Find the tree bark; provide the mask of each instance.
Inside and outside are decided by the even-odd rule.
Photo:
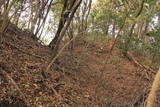
[[[113,23],[112,33],[113,39],[115,36],[115,32],[116,24],[115,19]]]
[[[80,5],[82,1],[83,0],[77,0],[79,1],[75,2],[75,4],[71,9],[70,8],[71,12],[68,19],[67,19],[65,24],[64,25],[64,26],[59,34],[58,38],[57,38],[56,42],[51,42],[52,44],[50,45],[55,47],[53,48],[52,48],[54,52],[53,55],[54,56],[56,56],[57,53],[59,48],[60,43],[62,39],[66,32],[66,31],[68,28],[72,20],[77,9]]]
[[[152,86],[150,90],[151,90],[147,99],[147,102],[146,107],[154,107],[154,103],[156,98],[157,91],[159,90],[160,86],[160,67],[154,79]]]
[[[53,50],[55,47],[56,42],[58,41],[59,35],[66,21],[66,19],[67,19],[69,14],[65,12],[67,10],[68,0],[65,0],[63,6],[62,13],[61,11],[61,16],[58,27],[56,34],[54,38],[49,45]]]
[[[73,9],[76,4],[77,7],[75,11],[76,11],[79,6],[81,3],[81,1],[80,4],[77,6],[77,4],[75,3],[80,3],[78,2],[80,1],[75,2],[77,1],[76,0],[72,0],[72,2],[70,2],[67,0],[65,0],[63,6],[62,12],[61,13],[61,17],[58,27],[56,34],[54,38],[49,45],[54,51],[54,48],[56,48],[56,45],[59,40],[58,40],[60,37],[60,32],[61,34],[63,27],[64,29],[64,25],[66,24],[67,19],[69,19],[69,16],[70,18],[72,13],[71,12],[75,10],[72,10],[72,7]]]
[[[16,1],[16,0],[11,1],[11,2],[8,0],[7,3],[4,4],[4,10],[2,14],[2,26],[0,28],[0,34],[2,34],[6,29],[8,25],[9,17],[9,12],[11,8],[14,4]]]
[[[129,12],[131,8],[130,8],[126,15],[123,23],[119,31],[118,30],[117,36],[114,41],[112,46],[111,47],[110,51],[111,53],[113,49],[119,36],[119,35],[123,28],[125,24],[127,18],[129,14]],[[135,18],[139,17],[139,16],[141,13],[143,9],[145,0],[143,0],[141,4],[141,6],[138,12],[135,17]],[[131,36],[133,32],[135,26],[135,22],[133,25],[132,23],[132,27],[129,35],[130,36],[129,39],[126,41],[128,42],[131,40],[128,40],[131,39]]]

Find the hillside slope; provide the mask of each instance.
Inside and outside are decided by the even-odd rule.
[[[148,74],[148,72],[141,69],[122,55],[120,51],[117,48],[112,54],[108,53],[109,47],[104,40],[104,43],[97,41],[96,43],[85,40],[81,40],[76,45],[72,53],[72,55],[68,49],[66,49],[59,58],[58,62],[53,65],[50,71],[50,73],[46,73],[45,70],[50,61],[52,57],[52,50],[46,46],[44,46],[32,39],[30,35],[12,25],[3,36],[0,45],[0,101],[0,107],[15,107],[37,106],[52,107],[140,107],[144,102],[148,93],[152,80],[153,75]]]

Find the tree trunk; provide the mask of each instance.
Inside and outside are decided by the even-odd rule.
[[[67,0],[65,0],[63,5],[63,9],[62,9],[60,21],[58,27],[58,29],[54,38],[49,45],[52,49],[54,49],[56,44],[57,43],[61,32],[66,22],[69,17],[70,14],[72,10],[71,10],[74,6],[76,4],[76,0],[74,0],[71,2],[70,2]]]
[[[116,24],[114,20],[113,24],[112,33],[113,39],[115,36],[115,30]]]
[[[59,34],[58,38],[57,38],[56,42],[54,41],[55,42],[52,41],[50,45],[55,47],[53,48],[52,48],[54,52],[53,55],[54,56],[56,56],[57,53],[59,48],[60,43],[62,39],[66,32],[66,31],[68,28],[72,20],[77,9],[80,5],[82,1],[83,0],[77,0],[79,1],[75,2],[75,4],[71,9],[70,8],[71,12],[69,16],[71,16],[66,20],[66,24],[65,22],[64,26]]]
[[[147,38],[146,34],[149,30],[149,23],[147,19],[145,23],[144,33],[146,33],[141,37],[143,38],[145,42],[147,42]]]
[[[8,25],[9,17],[9,12],[11,8],[14,4],[16,1],[16,0],[11,1],[11,2],[8,0],[6,4],[4,4],[4,10],[2,16],[2,26],[0,28],[0,34],[2,34],[6,29]]]
[[[160,27],[160,12],[158,15],[158,24]]]
[[[35,33],[36,37],[37,35],[42,27],[42,30],[45,25],[46,20],[50,9],[52,4],[53,0],[51,0],[49,4],[45,15],[43,21],[42,19],[42,23],[40,25],[40,20],[39,18],[39,23]],[[42,6],[43,4],[42,8],[42,10],[45,6],[43,2]],[[48,2],[47,1],[47,3],[48,3]],[[44,12],[43,13],[44,15]]]
[[[127,51],[128,53],[130,43],[133,33],[136,23],[137,22],[134,22],[131,27],[130,32],[127,39],[125,43],[125,48],[124,55],[127,55]],[[135,17],[136,18],[138,18],[140,15],[143,9],[145,0],[143,0],[141,4],[141,6],[138,12]]]
[[[59,35],[66,21],[66,19],[67,19],[69,14],[64,12],[67,10],[68,0],[65,0],[63,6],[62,12],[61,13],[61,17],[59,22],[58,29],[54,38],[49,45],[52,49],[54,49],[57,41],[58,41]]]

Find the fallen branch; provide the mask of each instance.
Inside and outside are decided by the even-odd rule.
[[[25,101],[26,103],[27,101],[24,94],[22,92],[19,88],[15,81],[14,81],[8,73],[1,69],[2,76],[3,74],[7,79],[8,83],[11,83],[20,94]]]
[[[153,73],[154,73],[156,72],[152,69],[142,64],[136,60],[130,52],[127,52],[127,57],[128,57],[137,65],[144,69],[151,71]]]

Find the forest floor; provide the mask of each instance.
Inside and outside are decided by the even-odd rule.
[[[120,50],[116,48],[112,53],[108,52],[111,43],[106,39],[101,39],[93,41],[86,39],[80,40],[75,46],[72,52],[67,49],[62,53],[57,62],[53,65],[48,73],[45,72],[46,67],[50,62],[52,58],[52,50],[46,46],[44,46],[34,40],[28,35],[24,32],[19,29],[11,26],[3,36],[0,45],[0,107],[56,107],[143,107],[152,82],[155,75],[148,71],[144,70],[137,66],[131,61],[124,57]],[[157,100],[157,104],[160,104],[159,100]]]

